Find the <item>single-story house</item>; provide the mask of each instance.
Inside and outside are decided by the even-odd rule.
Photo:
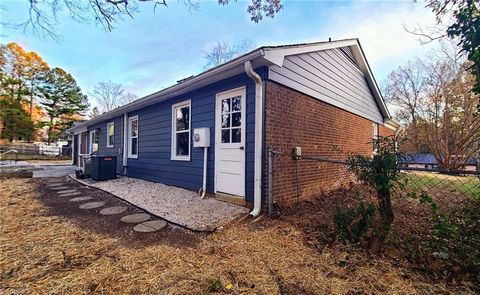
[[[176,84],[75,126],[70,130],[74,135],[73,164],[82,166],[82,156],[92,153],[118,157],[118,174],[195,190],[203,187],[204,161],[206,155],[206,192],[254,207],[251,215],[258,215],[267,194],[266,175],[267,152],[269,145],[280,151],[291,151],[292,147],[299,146],[305,154],[339,157],[338,151],[332,153],[332,146],[341,147],[343,155],[350,153],[373,154],[372,139],[380,135],[393,135],[398,125],[393,123],[358,39],[341,40],[315,43],[261,47],[221,65],[180,81]],[[287,202],[295,198],[295,183],[292,176],[293,164],[287,163],[275,175],[275,190],[280,200]],[[313,163],[311,168],[303,167],[309,171],[300,181],[302,198],[310,196],[315,189],[335,178],[335,174],[328,171],[319,171]],[[208,150],[197,145],[209,144]]]

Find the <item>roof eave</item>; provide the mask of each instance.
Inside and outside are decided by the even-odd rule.
[[[69,132],[77,133],[87,127],[95,124],[130,112],[167,99],[185,92],[194,90],[203,86],[195,85],[201,81],[210,80],[214,83],[217,77],[219,79],[226,77],[222,74],[238,67],[239,70],[243,69],[245,61],[254,61],[264,56],[264,48],[259,48],[255,50],[239,57],[219,66],[206,71],[184,82],[177,84],[171,86],[141,98],[133,102],[115,109],[106,113],[100,115],[83,123],[68,129]],[[266,59],[262,59],[260,62],[254,63],[254,66],[271,65],[271,62]]]

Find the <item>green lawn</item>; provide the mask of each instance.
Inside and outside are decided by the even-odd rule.
[[[403,172],[401,182],[406,181],[406,189],[419,193],[424,191],[430,194],[452,194],[457,195],[459,194],[467,196],[474,199],[480,199],[480,179],[476,176],[471,175],[467,176],[457,176],[426,172]]]

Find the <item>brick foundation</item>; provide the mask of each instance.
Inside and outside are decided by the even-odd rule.
[[[290,155],[293,147],[301,146],[303,155],[320,156],[334,159],[343,160],[351,153],[367,155],[372,155],[372,140],[373,130],[371,121],[323,102],[297,91],[271,81],[266,81],[265,114],[265,138],[266,150],[271,145],[277,152],[284,152]],[[274,163],[274,201],[282,205],[294,202],[297,196],[296,174],[294,170],[298,169],[298,184],[299,196],[301,200],[307,199],[350,181],[344,165],[333,164],[308,160],[295,161],[289,156],[276,156]],[[263,195],[267,197],[268,181],[268,155],[265,154],[264,168]],[[379,126],[379,136],[393,135],[394,131],[384,126]]]

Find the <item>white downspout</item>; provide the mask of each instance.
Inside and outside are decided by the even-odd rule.
[[[255,83],[255,135],[254,166],[254,207],[250,214],[254,217],[258,216],[261,211],[261,201],[262,157],[262,145],[263,141],[262,137],[263,133],[263,98],[262,79],[253,69],[250,61],[245,61],[245,70],[247,74]]]
[[[123,155],[122,161],[123,169],[123,174],[126,175],[127,160],[128,152],[128,138],[127,140],[128,132],[128,122],[127,113],[124,113],[123,127],[123,152],[122,157]]]
[[[71,165],[73,166],[75,162],[75,153],[76,151],[75,146],[77,143],[75,139],[75,133],[73,133],[72,144],[71,155],[72,153]]]
[[[201,199],[205,199],[204,198],[206,194],[207,173],[207,166],[208,160],[207,162],[208,152],[208,147],[203,147],[204,151],[204,158],[203,175],[203,179],[201,191]]]

